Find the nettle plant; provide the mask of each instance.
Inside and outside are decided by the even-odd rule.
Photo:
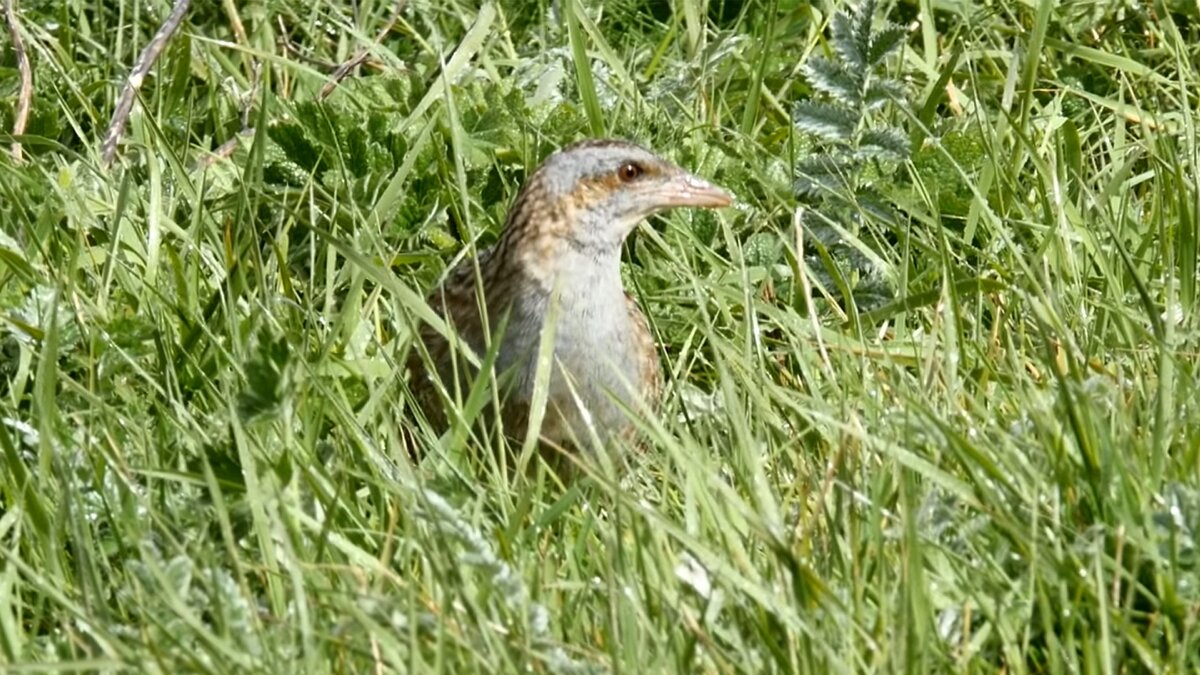
[[[811,249],[817,281],[839,289],[844,302],[863,308],[876,307],[894,298],[895,274],[881,252],[889,248],[888,236],[897,229],[897,215],[887,195],[897,171],[911,153],[907,133],[889,121],[890,107],[906,100],[904,84],[885,73],[887,59],[901,47],[909,31],[890,22],[872,31],[876,2],[865,0],[855,10],[838,12],[832,19],[829,40],[831,57],[813,56],[802,69],[815,94],[812,99],[795,104],[793,118],[796,129],[811,139],[810,153],[796,164],[794,189],[803,207],[801,224]]]

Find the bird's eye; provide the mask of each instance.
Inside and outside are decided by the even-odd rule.
[[[625,182],[633,181],[642,175],[643,169],[637,163],[629,162],[621,166],[618,170],[618,175],[621,180]]]

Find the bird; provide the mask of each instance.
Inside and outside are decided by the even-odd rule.
[[[643,311],[621,283],[621,248],[628,235],[649,216],[669,209],[689,207],[714,208],[729,206],[734,198],[726,190],[687,171],[633,142],[615,139],[587,139],[565,147],[549,155],[520,188],[496,242],[474,258],[460,261],[426,299],[427,304],[479,358],[493,345],[496,381],[502,388],[498,415],[506,437],[524,440],[533,415],[540,354],[550,353],[540,367],[549,369],[540,429],[536,430],[540,447],[566,451],[635,440],[636,430],[627,410],[656,411],[660,402],[663,379],[657,348]],[[415,402],[435,430],[445,431],[456,390],[464,399],[478,373],[437,328],[425,322],[417,328],[407,363],[408,383]]]

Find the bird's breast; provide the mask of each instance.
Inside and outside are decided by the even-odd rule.
[[[526,296],[514,305],[501,352],[501,369],[515,365],[520,371],[512,395],[523,402],[531,402],[537,371],[537,356],[544,333],[553,321],[553,362],[549,377],[548,406],[543,435],[558,440],[587,437],[586,424],[593,425],[601,438],[621,433],[628,424],[627,414],[621,407],[636,408],[635,400],[642,396],[646,361],[644,325],[634,321],[619,277],[586,279],[586,275],[577,275],[576,284],[559,284],[555,292]]]

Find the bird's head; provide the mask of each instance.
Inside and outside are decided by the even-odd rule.
[[[533,234],[541,246],[565,244],[578,252],[595,256],[617,252],[627,235],[643,220],[654,213],[678,207],[716,208],[731,205],[732,199],[727,192],[635,144],[617,140],[588,140],[564,148],[548,157],[526,184],[510,213],[508,228],[515,234]]]

